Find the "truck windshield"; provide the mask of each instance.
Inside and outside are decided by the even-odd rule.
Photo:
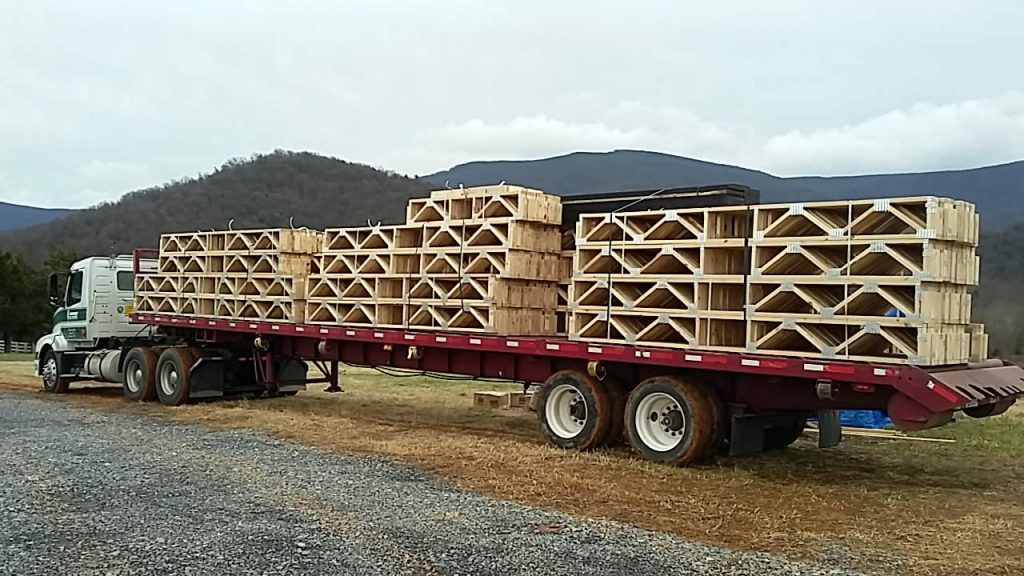
[[[68,283],[65,306],[71,306],[81,302],[82,296],[83,274],[82,270],[72,273]]]

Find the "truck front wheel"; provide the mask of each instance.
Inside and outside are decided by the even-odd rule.
[[[158,361],[158,356],[152,349],[143,347],[132,348],[128,353],[124,363],[123,388],[125,397],[134,401],[147,402],[157,399],[156,373]]]
[[[51,393],[63,394],[68,392],[70,380],[61,376],[62,364],[60,356],[54,350],[48,350],[44,357],[41,372],[44,390]]]
[[[157,395],[162,404],[170,406],[178,406],[188,402],[190,395],[190,373],[194,358],[188,349],[175,347],[166,349],[161,354],[157,363],[156,375]]]

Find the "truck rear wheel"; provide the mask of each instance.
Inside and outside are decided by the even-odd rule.
[[[178,406],[188,402],[190,395],[190,371],[194,362],[192,354],[187,348],[166,348],[161,354],[157,363],[156,378],[156,389],[159,400],[162,404],[170,406]]]
[[[48,350],[44,357],[41,372],[43,387],[46,392],[61,394],[68,392],[70,383],[69,379],[62,377],[62,360],[59,354],[52,350]]]
[[[715,418],[720,416],[707,392],[697,384],[676,376],[662,376],[647,379],[639,384],[628,397],[626,408],[626,433],[632,447],[647,459],[679,466],[687,465],[706,459],[715,451],[719,426]]]
[[[156,371],[157,373],[158,356],[152,349],[144,347],[137,347],[130,350],[125,358],[123,380],[123,391],[126,398],[139,402],[149,402],[157,399]]]
[[[552,375],[541,388],[538,404],[538,412],[542,429],[546,437],[555,445],[565,449],[590,450],[601,446],[607,440],[613,421],[612,415],[613,403],[604,385],[595,378],[583,372],[566,370]]]

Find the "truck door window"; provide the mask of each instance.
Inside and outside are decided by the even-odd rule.
[[[83,276],[83,271],[77,271],[72,274],[68,282],[65,304],[66,307],[72,306],[81,302],[82,298]]]
[[[126,271],[118,271],[116,278],[118,291],[133,291],[133,273]]]

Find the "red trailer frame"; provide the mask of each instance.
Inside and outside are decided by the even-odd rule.
[[[844,409],[884,410],[900,430],[917,430],[945,425],[959,409],[973,417],[989,417],[1005,412],[1024,392],[1024,369],[1008,362],[993,359],[973,364],[925,368],[911,365],[800,358],[704,350],[585,342],[559,337],[519,337],[420,330],[409,330],[240,319],[225,319],[148,312],[132,314],[132,322],[158,327],[167,338],[190,345],[226,345],[256,350],[267,393],[274,395],[282,385],[327,382],[329,391],[340,391],[338,364],[392,368],[521,382],[526,386],[544,383],[563,370],[604,381],[603,387],[615,389],[620,399],[640,382],[650,378],[683,376],[712,388],[722,401],[723,417],[731,416],[733,454],[761,450],[765,431],[779,415],[791,422],[794,414],[818,413],[823,420],[821,446],[835,445],[840,439],[836,410]],[[284,382],[276,373],[278,360],[297,359],[323,364],[324,378]],[[134,250],[134,273],[141,273],[140,260],[157,255],[157,250]]]
[[[580,367],[636,382],[646,375],[686,371],[700,374],[731,390],[729,403],[757,411],[779,410],[877,409],[887,411],[898,427],[909,430],[944,425],[955,410],[964,410],[975,416],[988,416],[1003,412],[1024,393],[1024,368],[998,360],[959,366],[925,368],[907,365],[822,360],[643,346],[588,343],[560,338],[514,337],[245,320],[231,320],[168,314],[134,313],[132,321],[161,327],[170,334],[201,342],[219,342],[246,337],[259,340],[272,356],[367,366],[381,366],[537,384],[563,368]]]

